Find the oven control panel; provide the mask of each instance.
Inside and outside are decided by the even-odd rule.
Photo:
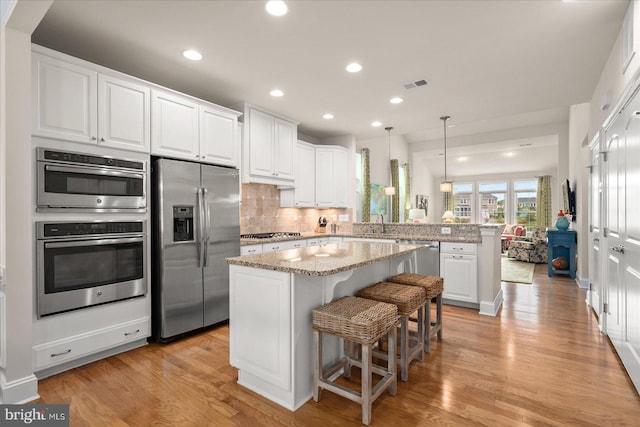
[[[61,222],[57,223],[41,222],[38,223],[38,237],[42,238],[93,235],[120,234],[140,233],[144,233],[144,225],[143,221],[104,221],[102,222]]]

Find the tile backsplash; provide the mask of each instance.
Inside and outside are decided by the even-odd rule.
[[[290,208],[280,208],[280,192],[275,185],[259,184],[249,183],[251,184],[242,184],[242,201],[240,209],[240,226],[242,234],[266,232],[314,232],[319,216],[324,215],[330,223],[337,223],[339,233],[351,233],[352,209],[348,208],[336,209]],[[339,216],[347,214],[349,218],[349,222],[338,222]],[[336,221],[332,220],[335,215]]]

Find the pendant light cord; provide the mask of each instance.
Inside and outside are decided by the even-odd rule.
[[[447,156],[446,135],[446,124],[448,119],[450,119],[450,116],[443,116],[439,119],[443,120],[444,140],[444,183],[448,182],[447,179]]]

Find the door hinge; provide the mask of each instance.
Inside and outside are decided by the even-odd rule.
[[[592,291],[592,284],[590,281],[588,284],[588,291]]]
[[[589,232],[593,232],[593,227],[594,229],[593,225],[589,225]]]
[[[605,237],[609,236],[608,235],[609,230],[608,227],[604,227],[603,230],[603,236]]]
[[[603,161],[607,162],[608,161],[607,154],[609,152],[605,151],[601,151],[598,153],[602,154],[603,158]]]
[[[603,312],[604,314],[608,314],[608,303],[603,303]]]

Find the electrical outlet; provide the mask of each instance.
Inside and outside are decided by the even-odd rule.
[[[349,220],[349,214],[342,214],[340,215],[339,216],[339,221],[342,222],[348,222]]]
[[[441,233],[444,234],[451,234],[451,228],[449,227],[442,227],[441,229]]]
[[[336,222],[337,220],[337,215],[335,214],[333,215],[332,216],[332,221]]]

